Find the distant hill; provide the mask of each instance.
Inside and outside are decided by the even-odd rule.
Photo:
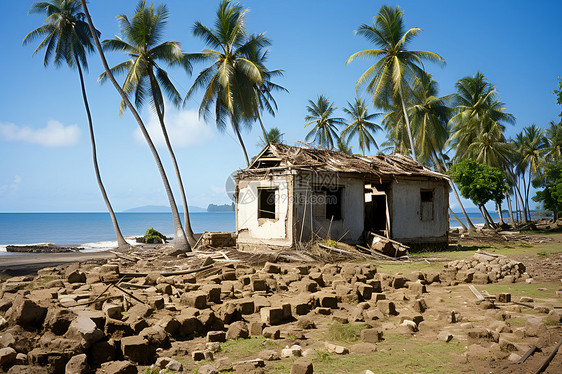
[[[143,206],[129,209],[122,211],[128,213],[170,213],[170,207],[166,206],[147,205]],[[202,212],[207,212],[207,209],[195,206],[189,206],[189,213]],[[179,208],[181,213],[184,209]]]
[[[233,203],[231,204],[225,204],[221,205],[209,204],[207,208],[207,211],[210,212],[233,212],[234,210],[234,205]]]

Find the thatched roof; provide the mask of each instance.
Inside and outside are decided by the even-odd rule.
[[[319,172],[356,173],[385,179],[400,176],[405,177],[409,176],[442,179],[448,179],[446,175],[433,171],[409,157],[399,154],[367,156],[361,156],[349,155],[342,152],[321,149],[292,146],[281,144],[272,144],[267,146],[255,157],[247,168],[240,171],[239,175],[258,173],[270,171],[289,169],[311,170]]]

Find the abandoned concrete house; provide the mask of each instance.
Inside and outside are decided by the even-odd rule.
[[[370,231],[405,244],[440,246],[448,242],[448,180],[446,176],[431,170],[403,155],[352,156],[340,152],[276,144],[272,144],[265,147],[253,160],[249,166],[236,174],[236,215],[237,243],[240,248],[249,249],[262,245],[282,248],[293,247],[295,243],[327,238],[353,244],[367,242]]]

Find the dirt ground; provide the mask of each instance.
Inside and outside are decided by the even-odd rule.
[[[363,373],[367,370],[377,373],[535,373],[562,338],[562,233],[503,234],[496,235],[451,236],[450,251],[413,253],[408,261],[375,261],[365,257],[332,259],[330,263],[287,261],[305,255],[297,253],[249,254],[227,249],[205,249],[191,256],[161,257],[155,247],[149,257],[133,250],[109,261],[120,266],[121,275],[137,271],[147,272],[148,276],[131,280],[138,285],[129,290],[143,300],[161,300],[163,304],[146,317],[146,326],[170,326],[171,318],[183,326],[191,320],[209,325],[203,332],[184,337],[169,331],[170,344],[157,347],[157,357],[175,359],[183,365],[183,372],[202,373],[224,372],[247,373],[290,373],[298,356],[305,356],[312,362],[315,373]],[[478,249],[523,263],[526,272],[513,282],[469,283],[458,279],[447,280],[443,273],[445,264],[472,257]],[[105,259],[79,265],[61,266],[24,282],[29,297],[40,297],[49,283],[56,282],[58,273],[66,290],[59,291],[59,302],[75,293],[82,301],[99,297],[104,282],[94,281]],[[193,358],[194,352],[209,351],[207,332],[223,331],[229,334],[237,320],[250,329],[249,337],[226,339],[211,350],[213,354],[200,361]],[[203,292],[217,286],[221,288],[221,300],[198,308],[185,303],[191,291]],[[214,259],[206,270],[187,275],[155,278],[150,272],[166,270],[173,272],[191,266],[187,263],[201,257],[201,263],[193,262],[195,268],[202,266],[205,256]],[[277,323],[265,323],[260,309],[287,307],[293,314]],[[228,320],[228,302],[240,303],[251,299],[253,311]],[[562,374],[562,348],[544,372]],[[382,288],[362,300],[355,283]],[[160,369],[136,362],[138,373],[156,374]],[[105,325],[105,339],[112,344],[125,338],[109,331]],[[69,270],[84,274],[84,282],[70,283]],[[539,349],[523,363],[516,363],[533,345]],[[322,294],[337,299],[337,305],[321,305]],[[283,356],[283,350],[296,345],[301,354]],[[266,281],[268,290],[254,290],[254,280]],[[487,300],[479,301],[469,286],[474,286]],[[510,293],[511,302],[499,302],[500,293]],[[134,323],[124,311],[120,326]],[[303,313],[294,312],[297,305],[311,307]],[[315,283],[312,291],[301,287],[307,282]],[[111,359],[116,360],[128,359],[121,352]],[[364,330],[381,332],[379,337],[366,334]],[[114,289],[107,295],[126,297]],[[60,308],[54,300],[47,300],[51,308]],[[102,373],[99,365],[88,372]],[[257,332],[251,327],[260,325]],[[4,298],[15,294],[4,293]],[[131,305],[138,303],[130,298]]]

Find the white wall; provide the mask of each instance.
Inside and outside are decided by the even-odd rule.
[[[399,179],[392,182],[390,203],[391,215],[391,230],[393,239],[398,240],[425,238],[439,238],[447,235],[448,229],[448,183],[440,181],[406,180]],[[420,214],[421,200],[420,193],[420,189],[433,190],[433,220],[422,221]]]
[[[265,243],[274,245],[287,246],[292,245],[292,232],[286,228],[291,227],[292,218],[289,213],[290,199],[288,198],[292,192],[291,182],[292,175],[281,175],[258,180],[244,180],[239,182],[238,203],[236,209],[236,220],[239,244],[258,244]],[[276,219],[258,219],[258,188],[277,188],[275,209],[276,215]]]
[[[311,183],[317,185],[322,185],[322,180],[321,176],[313,175],[300,174],[295,176],[294,225],[293,229],[295,242],[302,238],[303,242],[309,241],[313,235],[312,231],[321,237],[325,238],[328,236],[333,240],[341,240],[345,242],[354,243],[360,240],[363,233],[364,225],[364,184],[361,179],[346,177],[335,174],[331,174],[336,177],[328,180],[339,187],[343,187],[342,196],[342,219],[331,221],[323,217],[317,217],[311,216],[311,205],[310,201],[311,193]]]

